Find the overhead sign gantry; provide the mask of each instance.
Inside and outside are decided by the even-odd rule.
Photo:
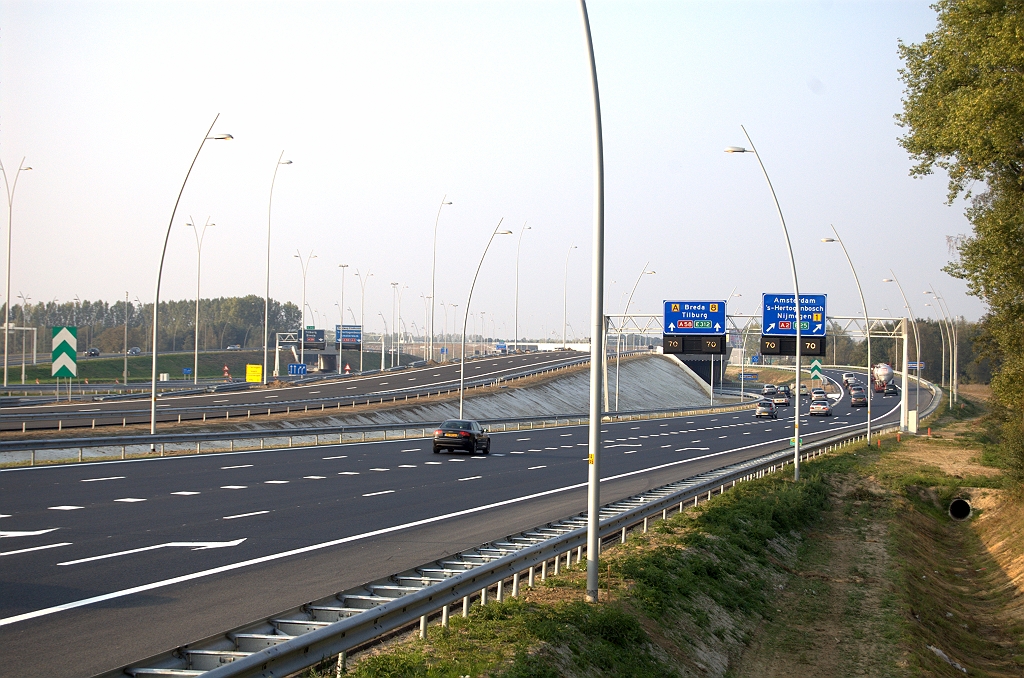
[[[663,352],[667,354],[724,354],[726,349],[726,301],[699,301],[665,300],[664,306]]]
[[[762,305],[762,333],[760,350],[762,354],[792,356],[796,355],[796,336],[798,322],[801,336],[801,354],[808,356],[824,356],[826,347],[826,310],[827,294],[800,294],[799,319],[793,294],[774,294],[764,293]]]

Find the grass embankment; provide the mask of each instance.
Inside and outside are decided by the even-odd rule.
[[[258,364],[262,366],[263,351],[224,351],[209,353],[199,352],[199,379],[223,379],[223,369],[226,365],[233,378],[245,378],[245,364]],[[87,358],[80,354],[78,358],[78,377],[75,383],[87,381],[91,384],[114,383],[115,379],[121,382],[125,358]],[[175,353],[158,355],[158,373],[168,373],[172,379],[179,380],[183,378],[183,368],[193,368],[194,358],[193,353]],[[142,383],[151,380],[152,356],[128,357],[129,383]],[[55,383],[56,379],[50,375],[52,367],[48,364],[26,365],[26,385],[38,383]],[[364,353],[363,360],[364,370],[378,370],[381,357],[379,353]],[[348,363],[354,371],[358,371],[360,362],[358,351],[344,351],[343,364]],[[20,386],[21,368],[20,364],[9,368],[9,383]],[[290,352],[281,352],[281,371],[285,372],[287,364],[294,361]],[[419,357],[402,354],[403,364],[417,361]],[[273,370],[274,355],[271,351],[269,370]]]
[[[1002,470],[1005,463],[992,443],[982,408],[968,401],[965,408],[932,423],[936,438],[885,439],[880,447],[854,446],[803,466],[803,481],[794,485],[789,471],[741,485],[697,508],[655,524],[649,533],[632,533],[626,544],[606,549],[602,555],[601,604],[582,604],[585,574],[578,566],[525,592],[519,599],[473,607],[468,620],[453,616],[450,630],[431,625],[426,641],[405,635],[350,660],[350,676],[493,676],[507,678],[570,676],[658,676],[965,675],[1017,676],[1024,674],[1024,539],[1019,538],[1024,512],[1020,492]],[[972,520],[956,524],[945,512],[952,497],[967,497],[976,510]],[[309,676],[334,676],[334,665],[309,672]]]
[[[740,372],[757,374],[757,380],[746,380],[747,388],[758,390],[765,384],[792,384],[794,380],[794,368],[767,367],[751,365],[747,365],[742,368],[735,366],[726,366],[726,381],[738,384]],[[811,384],[809,372],[805,369],[802,373],[801,383]]]

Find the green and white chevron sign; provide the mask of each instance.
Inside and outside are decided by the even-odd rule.
[[[51,375],[59,377],[77,377],[77,327],[52,327],[53,336],[52,351],[52,364]]]
[[[811,379],[823,380],[822,367],[821,360],[815,359],[811,361],[810,369],[810,373]]]

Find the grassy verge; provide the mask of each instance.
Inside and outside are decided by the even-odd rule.
[[[633,533],[625,544],[607,549],[602,555],[601,604],[583,604],[585,572],[576,566],[525,593],[521,598],[472,608],[469,618],[454,617],[450,629],[432,626],[425,641],[407,636],[355,659],[348,673],[355,676],[497,676],[512,678],[597,675],[612,676],[657,676],[722,675],[739,655],[757,623],[776,614],[772,602],[801,541],[801,531],[816,523],[828,505],[828,486],[814,474],[799,485],[777,476],[743,484],[715,500],[659,523],[649,533]],[[334,675],[334,665],[309,672],[309,677]]]

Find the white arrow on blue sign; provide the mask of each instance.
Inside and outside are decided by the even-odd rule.
[[[796,336],[796,309],[793,294],[772,294],[764,293],[762,307],[762,334],[776,336]],[[800,293],[800,336],[819,337],[826,335],[826,294],[808,294]]]
[[[664,305],[664,334],[673,335],[719,335],[726,333],[726,301],[687,301],[665,300]]]

